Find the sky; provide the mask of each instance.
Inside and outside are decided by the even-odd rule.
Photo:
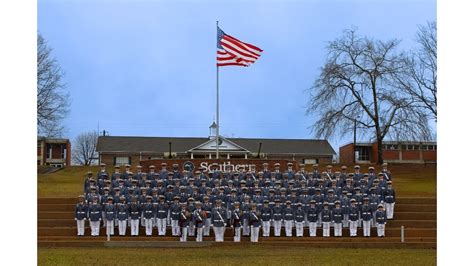
[[[418,25],[436,20],[436,1],[432,0],[290,1],[184,1],[38,0],[38,29],[53,50],[53,54],[65,74],[64,79],[71,98],[71,110],[64,122],[67,129],[65,136],[73,140],[80,133],[95,130],[106,130],[111,136],[152,136],[209,137],[209,128],[216,114],[216,20],[223,31],[243,41],[256,45],[264,50],[259,60],[250,67],[220,67],[219,72],[220,96],[220,134],[226,137],[261,138],[315,138],[310,128],[316,117],[305,115],[311,87],[326,59],[326,44],[341,36],[345,29],[357,28],[359,34],[380,40],[401,39],[400,49],[413,49],[416,44],[414,40]],[[329,140],[334,149],[351,141],[352,135],[345,137],[334,137]]]

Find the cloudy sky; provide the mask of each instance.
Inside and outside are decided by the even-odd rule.
[[[237,67],[224,67],[220,69],[221,134],[228,137],[279,138],[313,138],[310,127],[315,118],[305,115],[310,88],[325,60],[327,42],[341,36],[344,29],[356,27],[360,34],[383,40],[394,38],[401,39],[401,49],[413,49],[417,26],[436,19],[436,1],[432,0],[295,1],[108,1],[38,0],[38,30],[53,49],[53,54],[65,72],[64,80],[72,98],[71,111],[65,122],[68,131],[66,136],[72,139],[81,132],[100,129],[108,131],[110,135],[159,136],[186,136],[205,137],[215,116],[216,72],[215,60],[216,42],[216,19],[225,32],[244,41],[257,45],[264,50],[259,60],[249,68]],[[329,141],[336,150],[351,139],[350,135],[344,138],[335,137]]]

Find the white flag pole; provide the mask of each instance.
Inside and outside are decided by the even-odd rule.
[[[219,67],[216,61],[216,83],[217,93],[216,112],[216,159],[219,159],[219,126],[220,128],[219,121]],[[216,26],[218,31],[218,21],[216,21]]]

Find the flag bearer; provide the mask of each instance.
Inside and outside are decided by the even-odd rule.
[[[359,207],[357,206],[357,202],[355,198],[351,199],[351,204],[349,212],[349,220],[350,236],[353,237],[357,236],[357,229],[359,221]]]
[[[105,204],[105,208],[106,228],[106,235],[114,235],[114,221],[117,217],[116,214],[116,210],[115,206],[113,202],[115,200],[111,197],[109,197],[106,206]]]
[[[140,206],[137,202],[137,197],[133,196],[135,197],[132,197],[132,201],[129,207],[129,213],[131,220],[131,226],[130,224],[131,232],[131,236],[138,236],[139,232],[139,222],[141,214]]]
[[[202,208],[202,203],[198,200],[195,204],[196,208],[193,212],[193,217],[192,219],[194,224],[196,228],[196,242],[202,242],[203,236],[203,229],[206,217],[206,213]]]
[[[222,202],[220,199],[216,200],[216,206],[213,210],[211,214],[212,218],[212,225],[215,237],[215,242],[223,242],[224,240],[224,234],[226,223],[227,218],[226,215],[226,211],[222,206]]]
[[[286,207],[283,211],[284,223],[285,228],[285,232],[287,237],[291,237],[292,235],[292,231],[294,220],[294,212],[291,206],[291,201],[286,201]]]
[[[255,242],[254,243],[258,242],[259,232],[260,226],[261,224],[260,213],[261,212],[257,211],[257,204],[252,202],[251,209],[249,216],[249,222],[251,230],[251,242]]]
[[[129,214],[128,211],[128,207],[125,201],[126,197],[122,195],[120,198],[120,200],[121,202],[116,205],[117,219],[118,220],[119,234],[120,236],[124,236],[126,233],[127,223]]]
[[[313,198],[311,201],[310,199],[310,206],[307,213],[307,217],[309,226],[309,236],[311,237],[315,237],[316,235],[317,226],[318,216],[318,211],[316,207],[316,202]]]
[[[84,231],[85,221],[87,217],[88,213],[88,208],[86,204],[84,202],[84,195],[80,195],[79,197],[79,201],[76,205],[75,210],[75,219],[77,223],[77,231],[78,231],[77,235],[80,236],[84,236]]]
[[[236,201],[233,203],[234,207],[234,208],[231,214],[231,222],[230,220],[231,226],[234,230],[234,242],[240,242],[241,234],[241,223],[242,211],[240,208],[240,202]]]
[[[304,232],[303,228],[305,221],[305,212],[302,208],[302,203],[300,202],[297,203],[297,208],[295,211],[295,218],[296,236],[298,237],[302,237]]]
[[[262,235],[264,237],[269,237],[270,235],[270,230],[272,211],[270,207],[269,206],[269,202],[268,200],[264,200],[264,204],[261,210],[261,216],[263,232]]]
[[[324,202],[323,205],[323,209],[321,212],[321,218],[323,230],[323,237],[329,237],[330,235],[330,227],[332,220],[331,210],[329,208],[329,204],[328,202]]]
[[[152,235],[153,227],[153,221],[155,213],[155,209],[153,204],[152,201],[152,196],[148,195],[147,197],[146,195],[146,202],[142,207],[142,212],[144,219],[145,222],[146,236],[150,236]]]
[[[343,212],[342,210],[340,201],[336,201],[335,203],[335,207],[332,212],[332,216],[334,228],[334,236],[337,237],[341,237],[342,235],[343,216]]]
[[[364,237],[370,237],[371,224],[373,217],[371,209],[369,203],[369,198],[367,197],[366,196],[363,200],[364,203],[361,208],[361,214],[363,222],[363,233]]]
[[[377,231],[378,237],[384,237],[385,235],[385,225],[387,220],[387,216],[385,211],[383,208],[383,204],[379,204],[378,207],[378,211],[377,209],[376,213]]]
[[[91,230],[91,236],[99,236],[100,230],[100,225],[102,208],[100,204],[98,204],[98,197],[94,197],[92,203],[89,207],[88,210],[88,214]]]

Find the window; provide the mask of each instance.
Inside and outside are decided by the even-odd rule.
[[[398,149],[398,145],[396,144],[384,144],[383,146],[382,144],[382,149],[385,150],[396,150]]]
[[[51,159],[52,157],[52,146],[51,144],[47,144],[46,153],[46,158],[47,158]]]
[[[61,157],[62,159],[66,159],[67,153],[66,145],[62,144],[60,145],[61,153]]]
[[[309,165],[315,164],[317,163],[316,159],[304,159],[303,162],[304,160],[304,164]]]
[[[356,148],[356,152],[357,160],[360,161],[369,161],[370,159],[370,147],[358,147]]]
[[[131,164],[130,159],[130,157],[125,157],[125,156],[123,157],[115,157],[115,162],[114,164],[118,165]]]
[[[419,150],[419,145],[414,145],[414,150]]]
[[[415,145],[403,145],[403,149],[406,150],[414,150],[415,149]]]

